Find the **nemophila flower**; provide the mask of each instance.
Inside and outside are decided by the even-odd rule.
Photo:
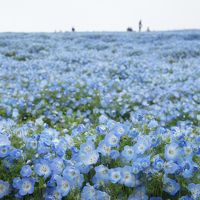
[[[161,139],[157,137],[159,136],[155,135],[152,134],[151,136],[152,148],[155,147],[156,147],[161,143]],[[160,134],[160,133],[159,132],[159,134]]]
[[[180,200],[194,200],[194,199],[188,196],[183,196],[178,199]]]
[[[108,146],[112,147],[116,147],[118,145],[120,138],[113,133],[108,133],[105,137],[105,142]]]
[[[119,158],[120,155],[119,151],[115,150],[111,150],[110,155],[111,158],[115,160]]]
[[[8,136],[0,133],[0,147],[3,146],[10,146],[11,144],[11,143]]]
[[[2,198],[9,194],[10,190],[10,186],[8,182],[1,180],[0,181],[0,198]]]
[[[163,200],[163,198],[161,197],[150,197],[150,199],[148,200]]]
[[[128,136],[132,138],[136,138],[139,134],[139,132],[133,128],[133,129],[128,131]]]
[[[163,180],[164,188],[163,190],[173,196],[180,190],[180,187],[179,182],[178,184],[175,180],[165,177],[164,178],[164,182]]]
[[[104,156],[108,156],[109,155],[111,151],[111,147],[103,140],[101,141],[100,141],[98,146],[97,151],[103,155]]]
[[[151,120],[148,125],[148,127],[152,129],[157,127],[158,126],[158,122],[155,120]]]
[[[62,199],[62,195],[58,192],[60,191],[56,191],[58,190],[54,187],[49,187],[51,188],[47,188],[46,191],[45,196],[45,200],[61,200]]]
[[[132,174],[132,168],[130,166],[126,166],[122,168],[121,171],[121,176],[120,183],[123,184],[128,187],[134,187],[136,184],[136,179],[135,175]]]
[[[56,137],[56,139],[52,141],[53,145],[53,150],[59,157],[63,157],[65,155],[67,148],[67,144],[65,139],[63,138],[57,139]]]
[[[89,173],[89,172],[92,167],[91,165],[85,165],[81,162],[77,162],[75,166],[79,169],[80,173],[86,174]]]
[[[105,115],[101,115],[99,118],[99,123],[102,124],[106,124],[108,120],[108,119]]]
[[[192,156],[193,154],[193,149],[192,144],[186,143],[186,144],[183,148],[183,149],[185,156]]]
[[[197,164],[192,161],[192,159],[187,159],[189,160],[186,160],[181,163],[181,167],[182,167],[181,173],[184,178],[190,178],[192,177],[194,172],[195,172],[195,169],[199,170],[198,169],[198,168]]]
[[[100,125],[96,127],[96,133],[98,134],[102,134],[100,135],[106,134],[107,127],[104,125]]]
[[[21,183],[20,187],[19,188],[19,194],[22,196],[24,196],[28,194],[32,194],[34,192],[34,188],[35,180],[32,178],[22,178],[20,183]]]
[[[10,150],[9,156],[13,159],[16,160],[21,158],[23,151],[19,149],[13,148],[11,149]]]
[[[67,134],[66,133],[65,138],[67,144],[67,148],[70,149],[74,146],[74,142],[73,138],[69,135]]]
[[[14,108],[12,113],[12,117],[15,119],[17,119],[18,115],[19,117],[19,112],[17,108]]]
[[[119,182],[121,178],[121,168],[112,168],[114,169],[109,169],[108,174],[110,182],[115,183]]]
[[[19,177],[17,177],[13,179],[13,181],[12,185],[15,189],[19,189],[21,184],[21,178]]]
[[[58,157],[57,157],[52,160],[50,165],[51,165],[52,172],[53,174],[57,174],[58,175],[62,173],[64,168],[64,164],[63,159],[62,159]]]
[[[40,154],[45,154],[49,152],[50,150],[50,145],[46,145],[43,141],[39,141],[38,144],[37,153]]]
[[[80,152],[80,161],[85,165],[91,165],[97,163],[97,162],[99,158],[99,154],[95,149],[94,151],[86,153],[84,153]]]
[[[92,152],[95,148],[94,143],[92,142],[87,142],[80,145],[80,151],[83,153],[88,153]]]
[[[0,158],[3,158],[9,155],[10,146],[6,145],[7,146],[0,146]]]
[[[115,127],[116,123],[114,120],[110,119],[109,119],[106,124],[109,130],[111,130]]]
[[[44,160],[41,160],[35,164],[34,167],[35,173],[40,176],[43,176],[45,178],[49,177],[51,174],[51,170],[50,163],[48,161]]]
[[[148,200],[149,199],[146,193],[145,187],[138,187],[134,190],[136,191],[128,197],[128,200]]]
[[[200,197],[200,184],[198,184],[190,183],[187,188],[188,188],[188,189],[191,193],[192,198],[197,199]]]
[[[165,162],[164,165],[164,170],[165,174],[173,174],[179,170],[180,168],[180,166],[174,162],[172,161],[167,161],[169,162]]]
[[[23,166],[20,172],[21,176],[24,177],[30,177],[32,173],[32,169],[31,168],[29,165],[24,165],[26,166]]]
[[[132,171],[134,175],[135,173],[135,175],[139,173],[142,169],[142,167],[140,163],[138,161],[137,163],[137,159],[136,162],[134,162],[132,166]]]
[[[71,181],[71,182],[75,182],[78,177],[80,174],[79,170],[74,167],[70,166],[68,166],[64,169],[63,173],[63,177]]]
[[[56,182],[57,186],[56,189],[61,195],[63,197],[67,196],[68,192],[69,194],[70,188],[70,182],[65,178],[60,176],[56,176]]]
[[[103,165],[98,165],[100,166],[95,167],[95,170],[97,179],[98,179],[102,180],[107,181],[109,177],[108,175],[108,171],[109,171],[107,167]]]
[[[111,199],[109,195],[105,192],[99,191],[101,190],[96,190],[96,199],[99,200],[110,200]]]
[[[96,191],[94,187],[89,185],[88,183],[82,190],[81,195],[81,200],[95,200],[96,198]]]
[[[137,162],[139,162],[141,167],[144,169],[150,166],[150,156],[146,156],[144,157],[139,158],[138,157]]]
[[[159,157],[159,155],[157,156],[153,159],[153,161],[152,165],[154,169],[159,171],[163,169],[164,164],[164,160]]]
[[[79,134],[85,131],[86,129],[86,128],[83,124],[79,124],[77,128],[76,128]]]
[[[26,142],[25,140],[26,144],[26,148],[29,149],[34,149],[34,151],[37,147],[37,145],[38,143],[36,138],[26,138]]]
[[[134,148],[131,146],[126,145],[121,153],[122,157],[126,159],[128,161],[129,161],[135,158],[136,156],[135,151],[134,153]]]
[[[140,138],[137,142],[133,147],[134,148],[134,152],[137,154],[144,154],[147,149],[149,149],[151,142],[149,139],[150,138],[143,137],[145,138]]]
[[[13,158],[12,160],[12,158],[8,156],[8,157],[3,158],[2,162],[1,160],[3,167],[5,167],[5,169],[9,169],[13,166],[14,160]]]
[[[165,146],[165,156],[166,160],[171,161],[176,161],[180,160],[181,154],[181,152],[179,147],[176,143],[172,143]]]
[[[114,131],[114,134],[118,137],[122,137],[125,133],[126,131],[123,125],[121,124],[117,124],[114,128],[113,133]]]

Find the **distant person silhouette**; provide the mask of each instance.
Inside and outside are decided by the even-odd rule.
[[[150,32],[150,28],[148,26],[147,28],[147,32]]]
[[[139,32],[141,32],[142,28],[142,21],[140,19],[139,24]]]
[[[72,28],[72,32],[75,32],[75,28],[73,26]]]

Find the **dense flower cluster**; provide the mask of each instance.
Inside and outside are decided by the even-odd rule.
[[[151,33],[86,33],[14,34],[8,33],[0,35],[0,198],[11,199],[39,199],[54,200],[58,199],[80,200],[163,200],[167,199],[196,200],[200,199],[200,68],[200,32],[196,31],[186,32]]]

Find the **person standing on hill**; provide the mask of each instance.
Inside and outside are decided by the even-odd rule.
[[[139,32],[141,32],[142,28],[142,21],[140,19],[139,24]]]

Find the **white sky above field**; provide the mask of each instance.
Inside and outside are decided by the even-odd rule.
[[[79,31],[124,31],[127,27],[131,27],[136,31],[138,28],[138,22],[141,18],[143,22],[143,29],[146,30],[147,25],[153,30],[191,29],[200,29],[200,0],[0,0],[0,32],[10,31],[21,32],[36,32],[45,31],[50,32],[62,30],[62,31],[71,30],[72,25]]]

